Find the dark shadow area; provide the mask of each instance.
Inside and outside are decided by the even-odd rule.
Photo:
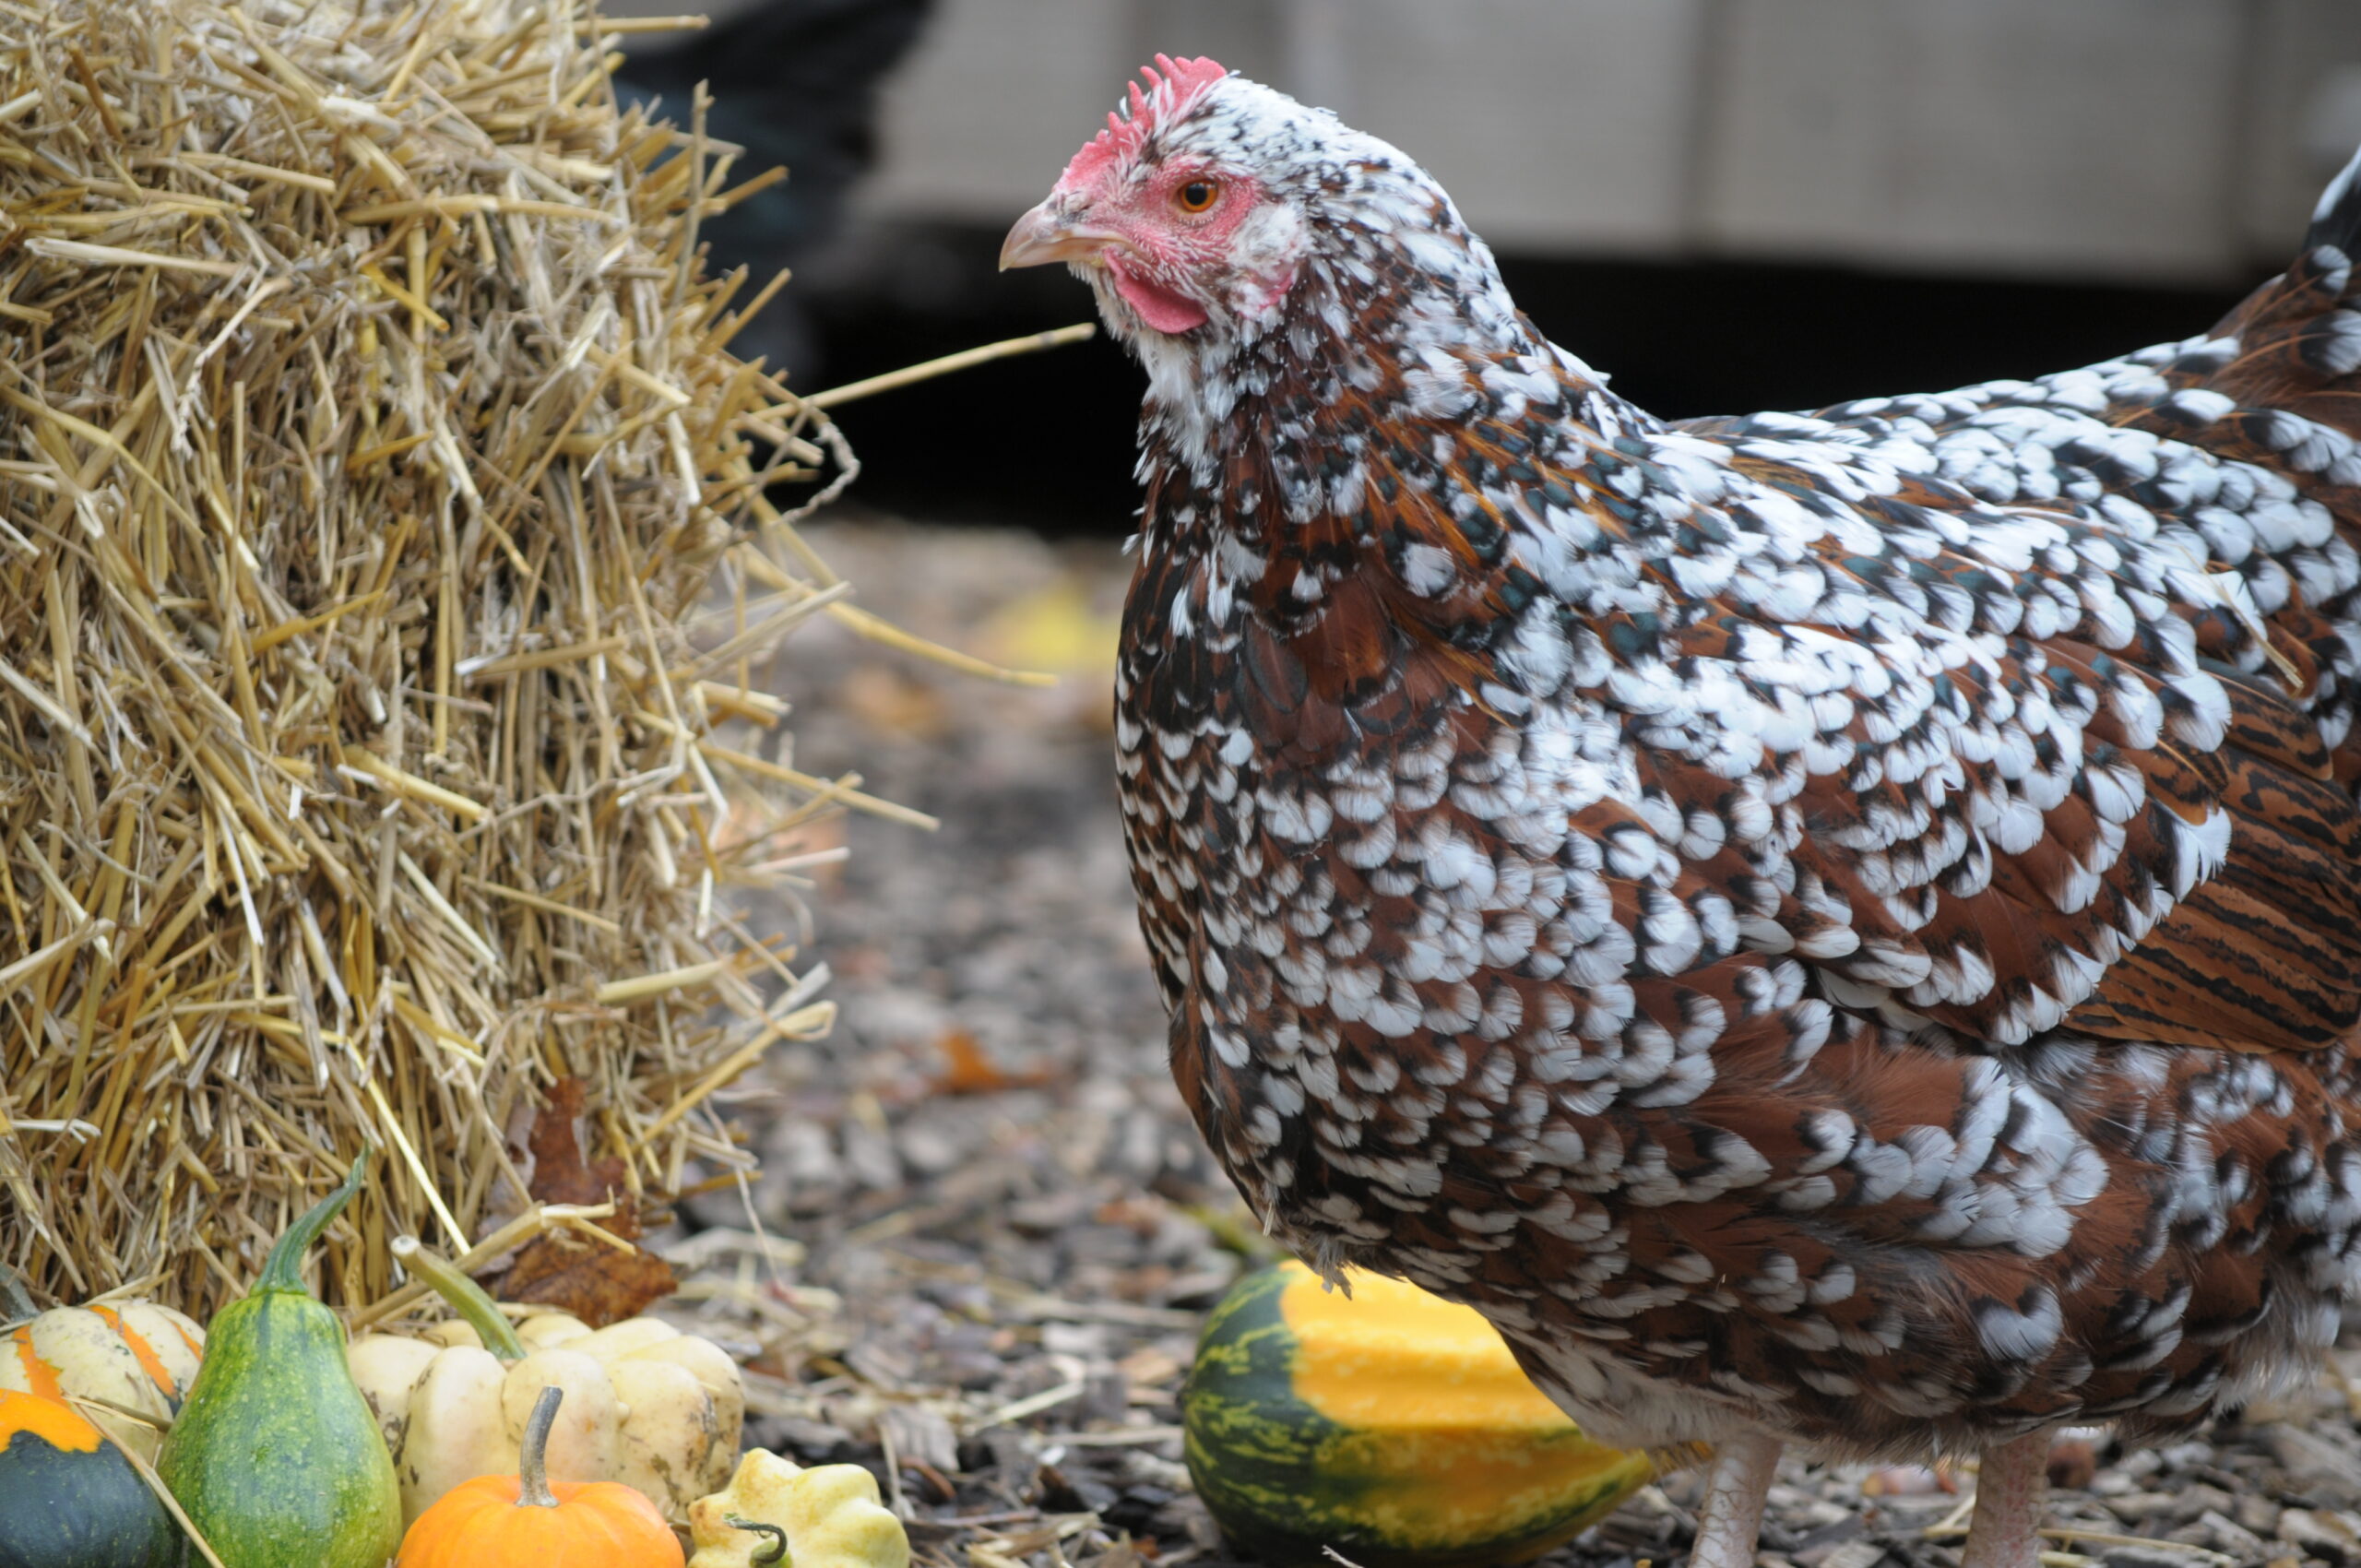
[[[880,83],[913,45],[932,12],[934,0],[769,0],[729,15],[710,29],[652,33],[631,49],[618,79],[623,93],[681,125],[692,125],[700,83],[711,99],[704,127],[710,137],[743,149],[732,167],[735,181],[785,168],[792,177],[761,189],[706,223],[700,232],[716,270],[749,267],[749,294],[783,267],[799,268],[840,232],[848,193],[876,160],[876,94]],[[766,356],[772,364],[803,365],[815,354],[801,299],[783,293],[742,333],[734,347],[744,357]]]
[[[2150,288],[1862,273],[1835,267],[1721,262],[1658,263],[1507,257],[1502,267],[1519,302],[1550,336],[1611,375],[1616,390],[1665,417],[1816,406],[1878,393],[1938,390],[1985,379],[2049,373],[2204,330],[2241,297],[2243,289]],[[1141,375],[1115,344],[1105,340],[1007,361],[842,408],[839,417],[866,467],[857,493],[870,505],[934,520],[1022,525],[1057,535],[1127,533],[1137,497],[1131,475]],[[855,261],[825,264],[801,295],[816,340],[816,372],[796,367],[797,385],[839,384],[988,341],[1090,318],[1093,306],[1085,288],[1055,269],[995,274],[999,232],[938,228],[872,239]]]

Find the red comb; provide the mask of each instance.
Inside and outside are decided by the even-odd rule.
[[[1092,175],[1118,159],[1135,153],[1155,123],[1190,102],[1229,74],[1217,62],[1206,57],[1179,60],[1158,53],[1154,65],[1143,67],[1139,75],[1147,83],[1145,92],[1138,80],[1129,84],[1127,101],[1121,113],[1109,113],[1108,125],[1076,153],[1061,178],[1062,184]]]

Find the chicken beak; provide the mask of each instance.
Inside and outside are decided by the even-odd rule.
[[[1010,230],[999,255],[1000,270],[1061,262],[1084,262],[1096,260],[1107,246],[1123,243],[1123,237],[1112,231],[1062,218],[1051,211],[1051,202],[1047,200],[1025,213]]]

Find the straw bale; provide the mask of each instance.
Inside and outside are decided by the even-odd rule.
[[[129,1287],[203,1313],[243,1288],[269,1235],[369,1141],[386,1154],[322,1272],[330,1300],[370,1301],[389,1288],[386,1240],[403,1230],[464,1253],[516,1214],[525,1189],[508,1142],[557,1077],[586,1079],[591,1151],[624,1161],[631,1187],[670,1188],[687,1161],[743,1167],[706,1099],[774,1042],[825,1030],[825,969],[733,916],[730,890],[796,861],[798,830],[821,813],[883,803],[715,736],[727,719],[775,725],[784,709],[745,673],[805,617],[851,607],[764,493],[770,483],[840,487],[853,468],[833,426],[724,345],[758,292],[699,269],[697,226],[734,197],[731,149],[622,105],[610,79],[618,31],[585,6],[193,0],[0,0],[0,1259],[64,1299]],[[735,609],[699,612],[712,578]]]

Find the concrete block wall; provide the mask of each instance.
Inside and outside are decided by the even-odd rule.
[[[2208,274],[2236,263],[2238,234],[2228,198],[2241,159],[2245,25],[2234,0],[1738,0],[1725,10],[1709,66],[1712,123],[1698,240],[1716,251],[1886,260],[1975,270]]]
[[[871,216],[1004,222],[1036,199],[1152,53],[1206,53],[1337,112],[1407,149],[1442,180],[1478,230],[1501,247],[1553,254],[1783,258],[1969,273],[2165,280],[2228,279],[2286,252],[2340,147],[2361,143],[2361,0],[941,0],[936,23],[885,90],[882,167],[861,198]]]

